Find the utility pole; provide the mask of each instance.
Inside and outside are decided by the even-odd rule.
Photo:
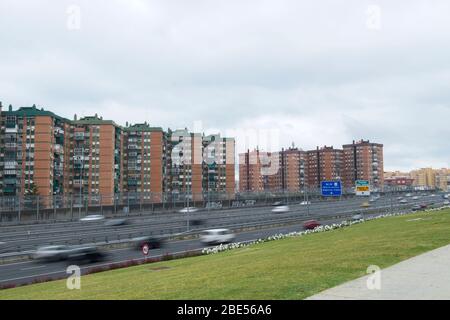
[[[80,183],[79,196],[80,200],[79,215],[80,219],[81,217],[82,197],[83,176],[84,164],[84,145],[82,145],[81,152],[81,163],[80,180],[79,178]]]

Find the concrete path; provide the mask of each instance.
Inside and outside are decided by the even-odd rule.
[[[374,273],[327,290],[308,298],[307,300],[446,300],[450,299],[450,245],[448,245],[404,261],[382,270],[378,275]]]

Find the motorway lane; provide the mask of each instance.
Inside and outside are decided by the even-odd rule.
[[[57,277],[68,276],[65,272],[68,265],[66,262],[44,263],[40,263],[33,261],[22,262],[3,265],[0,265],[0,285],[2,286],[14,284],[17,285],[31,282],[35,279],[46,277]],[[243,232],[236,234],[236,238],[235,242],[239,242],[258,239],[281,233],[286,233],[303,230],[303,224],[293,224],[295,225]],[[203,248],[205,246],[197,239],[192,240],[170,241],[163,248],[151,250],[149,257],[161,256],[165,254],[174,253]],[[108,251],[108,259],[107,263],[120,262],[135,259],[143,258],[141,251],[133,248],[123,248],[114,250]],[[93,267],[104,265],[106,262],[97,263],[80,266],[82,269],[82,273]],[[342,219],[322,221],[322,224],[329,224],[342,222]]]
[[[118,227],[105,227],[102,223],[81,224],[77,222],[62,225],[54,224],[33,226],[34,230],[27,230],[27,226],[1,228],[0,241],[9,242],[11,246],[9,251],[16,251],[19,244],[22,250],[32,250],[38,246],[50,244],[75,244],[95,242],[100,242],[106,239],[109,241],[146,235],[157,235],[179,233],[187,230],[186,214],[167,214],[162,216],[149,216],[134,220],[134,225]],[[190,213],[190,219],[198,219],[207,220],[206,228],[221,227],[250,223],[256,224],[265,221],[276,221],[282,218],[292,218],[306,215],[308,207],[299,205],[291,205],[289,213],[275,215],[271,211],[273,207],[258,207],[204,212]],[[309,207],[309,214],[313,217],[336,213],[361,210],[360,205],[363,199],[359,197],[340,201],[325,201],[314,203]],[[385,197],[372,204],[370,209],[381,208],[388,210],[391,204],[390,198]],[[408,206],[425,201],[429,201],[436,198],[430,197],[424,197],[406,205]],[[399,207],[398,201],[394,198],[393,203],[395,208]]]

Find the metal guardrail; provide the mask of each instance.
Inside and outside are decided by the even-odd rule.
[[[337,213],[326,215],[312,215],[291,213],[285,217],[269,213],[265,213],[241,215],[238,214],[227,216],[208,217],[219,220],[216,222],[208,223],[208,228],[219,227],[235,228],[238,227],[251,227],[305,221],[304,219],[316,218],[318,220],[323,220],[331,218],[347,217],[357,213],[371,214],[372,213],[383,213],[392,212],[393,209],[411,208],[412,204],[400,205],[396,204],[395,206],[389,205],[364,209],[358,208],[354,208],[347,210],[337,210]],[[49,245],[58,244],[73,245],[89,243],[111,243],[115,241],[121,241],[141,236],[154,236],[173,235],[186,233],[186,220],[178,219],[177,221],[160,223],[161,226],[150,230],[145,230],[146,226],[138,226],[130,230],[125,230],[121,233],[112,234],[110,229],[101,230],[104,233],[88,234],[81,234],[75,239],[72,234],[55,239],[52,235],[44,235],[40,238],[39,236],[32,239],[34,242],[39,241],[40,245]],[[17,252],[31,250],[35,248],[35,244],[28,243],[31,239],[16,240],[14,244],[3,248],[2,252]],[[232,223],[237,217],[245,218]],[[72,233],[79,233],[75,229]],[[24,245],[17,245],[18,241]],[[156,225],[152,222],[147,225]],[[65,230],[66,235],[70,230]],[[93,227],[98,229],[98,226]]]
[[[125,193],[106,195],[83,195],[75,194],[62,196],[58,195],[52,196],[0,196],[0,224],[37,223],[51,221],[72,221],[90,214],[99,214],[107,216],[114,216],[161,212],[171,212],[189,206],[199,207],[208,210],[218,210],[228,208],[237,208],[251,206],[267,205],[275,201],[283,201],[288,202],[319,199],[323,199],[318,189],[306,189],[301,192],[280,192],[246,193],[226,194],[222,193],[180,194],[154,193]],[[344,198],[354,196],[353,192],[348,192],[343,195]],[[413,190],[398,190],[391,192],[404,193]]]

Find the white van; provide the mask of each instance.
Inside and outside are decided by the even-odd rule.
[[[210,230],[206,230],[201,233],[200,238],[200,239],[203,244],[210,245],[217,244],[230,243],[234,241],[235,239],[235,235],[228,229],[212,229]]]

